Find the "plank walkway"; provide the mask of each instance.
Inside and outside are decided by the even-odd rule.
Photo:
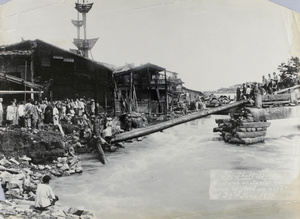
[[[228,104],[213,108],[203,110],[174,119],[157,124],[153,125],[143,128],[134,129],[130,131],[119,134],[116,135],[111,141],[111,143],[114,143],[123,141],[147,135],[175,126],[181,124],[197,119],[228,109],[237,107],[242,105],[248,102],[248,100],[243,100],[241,101],[236,102],[229,104]]]

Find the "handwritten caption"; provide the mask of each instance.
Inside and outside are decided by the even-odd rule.
[[[210,175],[210,190],[209,188],[210,199],[215,200],[289,200],[291,191],[290,184],[293,179],[292,174],[289,173],[289,171],[279,170],[211,170]]]

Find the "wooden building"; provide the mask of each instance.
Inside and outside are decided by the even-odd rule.
[[[168,106],[167,99],[167,86],[166,69],[156,65],[149,63],[137,67],[127,66],[120,70],[116,70],[114,74],[116,93],[116,103],[120,103],[116,105],[116,109],[119,113],[136,111],[135,112],[151,114],[151,113],[160,114],[166,114]]]
[[[179,78],[178,77],[178,73],[169,71],[167,71],[166,74],[167,75],[168,91],[167,101],[168,101],[169,110],[172,110],[175,106],[176,108],[178,103],[180,99],[180,98],[183,93],[182,87],[184,82]]]
[[[27,40],[14,44],[0,47],[0,77],[1,83],[0,90],[6,90],[25,91],[33,93],[39,93],[33,91],[43,91],[42,96],[35,94],[30,95],[36,99],[46,97],[50,100],[61,100],[66,98],[73,99],[85,97],[86,98],[92,98],[103,107],[109,110],[113,110],[113,93],[114,87],[112,70],[103,64],[62,49],[40,40]],[[17,99],[22,100],[30,97],[23,94],[18,94]],[[15,81],[12,81],[11,77],[15,78]],[[6,98],[11,99],[12,95]]]
[[[201,91],[194,90],[186,88],[187,87],[182,87],[182,90],[184,95],[182,95],[183,98],[182,99],[187,101],[190,102],[194,102],[201,99],[204,95]]]

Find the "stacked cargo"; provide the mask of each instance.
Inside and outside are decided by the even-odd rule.
[[[216,123],[218,124],[218,128],[214,128],[214,132],[221,132],[222,138],[223,136],[224,141],[231,143],[246,144],[255,144],[253,143],[263,142],[267,132],[267,128],[269,127],[271,123],[266,121],[266,115],[264,110],[262,109],[247,108],[243,108],[235,112],[230,114],[230,119],[216,119]]]

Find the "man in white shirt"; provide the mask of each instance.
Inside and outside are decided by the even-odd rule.
[[[20,127],[25,127],[25,115],[24,106],[24,102],[22,101],[18,107],[18,111],[17,109],[19,119],[19,123]]]
[[[42,183],[38,185],[36,193],[35,204],[35,208],[39,210],[47,210],[47,206],[48,207],[55,204],[56,201],[58,201],[58,197],[53,193],[52,189],[49,184],[51,177],[47,175],[45,175],[42,180]]]

